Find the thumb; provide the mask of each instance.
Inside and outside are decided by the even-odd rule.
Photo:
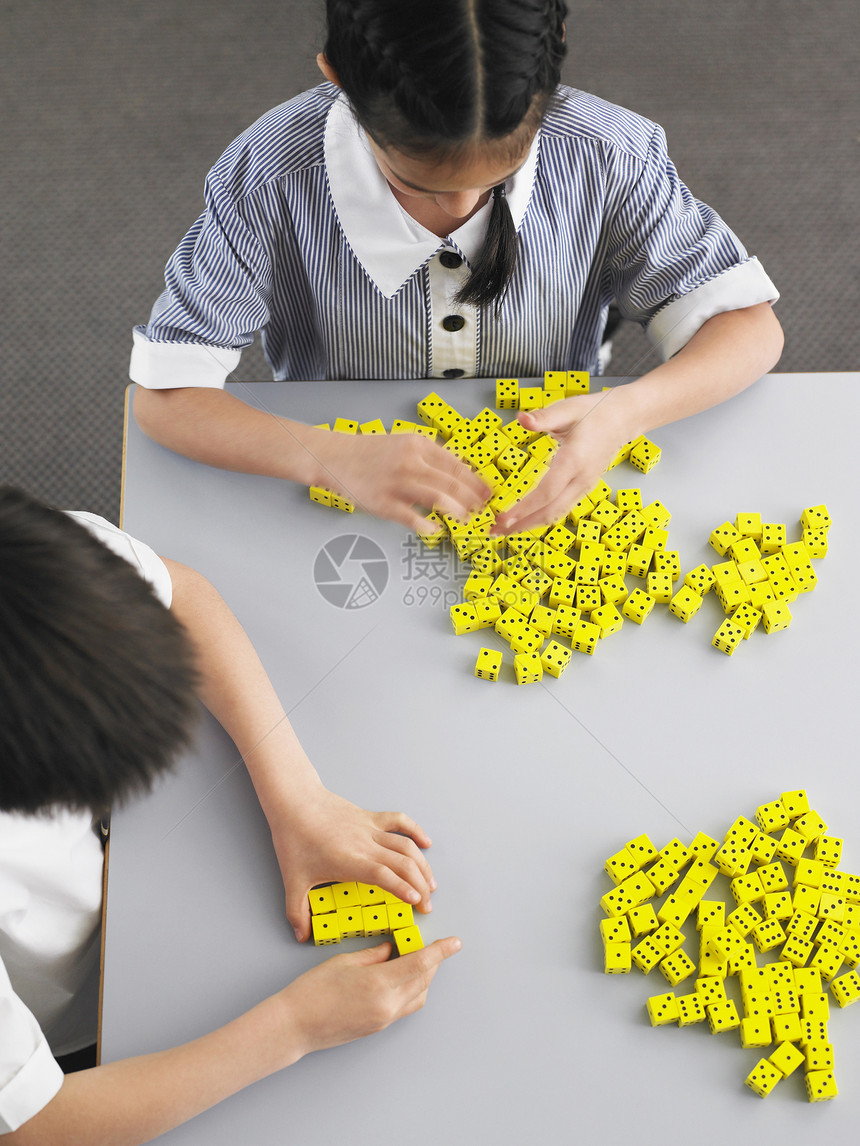
[[[387,941],[375,947],[364,948],[357,951],[345,954],[343,958],[349,960],[359,966],[369,966],[386,962],[392,953],[392,944]]]
[[[303,893],[288,889],[285,904],[287,918],[294,930],[297,941],[302,942],[308,939],[311,933],[310,914],[310,907],[308,901],[307,890]]]
[[[532,432],[550,433],[567,430],[576,420],[574,398],[554,402],[547,407],[537,410],[520,412],[518,419],[521,425]]]

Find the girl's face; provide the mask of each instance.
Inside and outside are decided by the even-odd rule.
[[[398,199],[419,199],[428,201],[452,221],[451,230],[467,219],[488,200],[492,188],[506,181],[521,167],[527,156],[531,141],[530,139],[522,154],[512,163],[509,158],[500,162],[490,153],[476,152],[451,164],[429,159],[410,157],[392,148],[383,148],[369,138],[370,145],[379,167]]]
[[[533,138],[528,139],[514,162],[510,161],[510,152],[500,161],[494,150],[505,156],[505,150],[501,145],[482,153],[478,148],[472,157],[460,158],[454,163],[445,164],[435,160],[412,158],[394,149],[379,146],[367,136],[378,165],[397,198],[414,217],[430,214],[444,231],[454,230],[487,202],[492,188],[510,178],[526,160]],[[339,77],[325,55],[318,53],[317,63],[324,77],[340,88]]]

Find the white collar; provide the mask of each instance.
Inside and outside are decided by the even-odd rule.
[[[342,93],[332,105],[327,118],[324,141],[325,161],[330,193],[338,221],[353,253],[384,297],[392,298],[410,277],[441,248],[455,246],[469,263],[473,262],[483,242],[492,205],[491,200],[446,239],[441,239],[407,214],[396,200],[376,162],[364,132],[358,125],[345,97]],[[520,229],[530,198],[536,173],[540,135],[538,131],[523,166],[506,184],[506,195],[516,228]]]

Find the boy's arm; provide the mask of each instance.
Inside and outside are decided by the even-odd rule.
[[[67,1076],[56,1096],[37,1114],[3,1139],[11,1146],[137,1146],[164,1133],[256,1081],[295,1062],[309,1052],[345,1043],[382,1029],[423,1006],[429,985],[441,961],[460,949],[460,940],[451,937],[389,962],[390,943],[328,959],[230,1023],[198,1039],[169,1050],[114,1062]]]
[[[430,910],[430,894],[435,888],[432,872],[421,851],[432,842],[423,830],[404,813],[365,811],[326,789],[302,748],[247,635],[214,587],[196,571],[164,558],[173,584],[172,613],[184,626],[193,644],[197,666],[202,676],[200,698],[232,738],[245,763],[270,827],[286,891],[286,912],[300,942],[311,933],[307,892],[313,885],[329,880],[357,880],[381,886],[426,912]]]
[[[606,469],[624,443],[655,428],[704,410],[736,395],[774,367],[782,351],[784,334],[768,302],[722,313],[709,318],[678,354],[635,381],[600,393],[570,398],[540,410],[521,414],[520,421],[529,429],[550,433],[561,442],[549,470],[536,489],[494,523],[493,533],[510,533],[560,519],[576,501],[597,485]]]
[[[334,433],[299,423],[253,408],[226,391],[209,388],[147,389],[138,385],[134,399],[134,415],[142,430],[165,447],[201,462],[230,470],[271,476],[334,490],[370,514],[397,522],[417,532],[432,532],[431,523],[414,507],[435,508],[463,519],[479,509],[491,494],[484,482],[460,459],[423,435],[354,435]]]

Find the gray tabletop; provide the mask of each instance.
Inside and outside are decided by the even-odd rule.
[[[247,1135],[259,1146],[288,1142],[373,1144],[393,1135],[414,1143],[645,1142],[716,1142],[749,1134],[767,1142],[800,1143],[823,1128],[829,1143],[855,1143],[860,1109],[860,1007],[834,1011],[830,1024],[840,1095],[833,1103],[809,1105],[799,1076],[790,1078],[763,1102],[742,1085],[761,1052],[741,1048],[737,1032],[712,1037],[705,1026],[650,1028],[644,1000],[670,988],[660,974],[603,975],[598,900],[610,887],[603,859],[643,831],[660,847],[675,835],[687,842],[698,829],[721,837],[733,818],[802,786],[835,835],[845,838],[843,869],[860,871],[860,808],[856,796],[858,610],[852,605],[860,556],[856,433],[860,374],[769,375],[732,402],[653,433],[664,457],[647,477],[625,464],[606,475],[613,488],[636,486],[671,509],[670,547],[679,549],[684,570],[716,559],[706,540],[713,527],[748,510],[793,527],[804,507],[825,502],[833,519],[830,554],[817,566],[819,587],[793,604],[793,626],[780,634],[755,633],[730,659],[710,646],[723,612],[711,597],[687,626],[658,606],[641,629],[629,622],[591,657],[576,654],[564,677],[517,688],[509,664],[495,685],[472,676],[480,645],[504,648],[492,632],[453,636],[445,607],[458,598],[465,572],[456,559],[427,555],[393,524],[315,506],[300,486],[203,467],[157,446],[128,424],[123,528],[211,578],[254,641],[307,752],[329,787],[364,807],[404,809],[430,831],[437,888],[432,915],[419,919],[425,940],[458,933],[464,950],[439,970],[426,1009],[370,1039],[308,1057],[165,1137],[172,1143],[232,1144]],[[233,745],[208,718],[191,753],[153,795],[114,815],[108,890],[101,1061],[159,1049],[192,1038],[236,1015],[333,951],[297,945],[284,917],[282,889],[266,825]],[[307,422],[415,418],[415,403],[432,388],[469,416],[494,403],[491,381],[235,384],[228,388],[249,403]],[[363,607],[339,608],[320,591],[318,555],[329,543],[358,534],[382,550],[386,587]],[[352,939],[341,950],[376,941]]]

